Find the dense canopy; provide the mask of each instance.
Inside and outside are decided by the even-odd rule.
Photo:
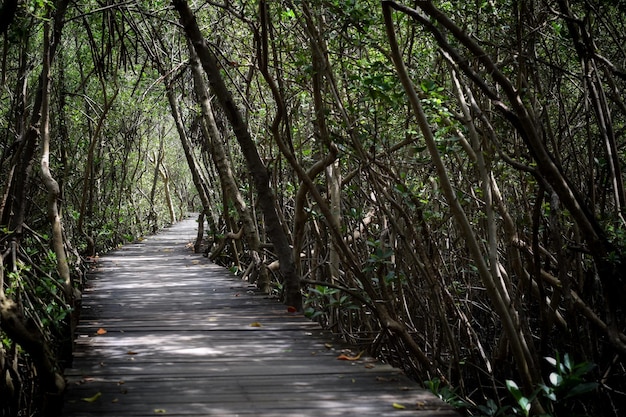
[[[623,415],[626,400],[626,268],[626,196],[623,171],[626,160],[626,8],[621,1],[574,0],[436,1],[310,0],[125,1],[4,0],[0,5],[0,340],[0,406],[3,415],[52,415],[62,401],[64,367],[68,364],[86,271],[99,254],[139,239],[191,213],[199,213],[199,237],[194,249],[281,299],[287,308],[303,312],[348,341],[395,365],[471,415]]]

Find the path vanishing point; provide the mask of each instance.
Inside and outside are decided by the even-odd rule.
[[[91,273],[83,295],[81,319],[78,329],[73,367],[66,370],[68,389],[63,413],[64,417],[109,416],[245,416],[278,417],[383,416],[458,417],[454,410],[394,368],[365,357],[355,361],[337,360],[339,354],[353,355],[332,339],[332,335],[301,315],[289,314],[285,307],[190,249],[189,243],[195,238],[196,221],[189,218],[137,244],[130,244],[99,259],[95,270]]]

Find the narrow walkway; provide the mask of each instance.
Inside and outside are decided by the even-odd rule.
[[[418,416],[459,417],[452,410],[430,393],[421,389],[395,369],[367,358],[356,361],[336,360],[343,351],[333,345],[330,335],[302,316],[288,313],[283,306],[259,293],[200,255],[193,254],[187,245],[194,237],[196,224],[194,219],[184,221],[141,243],[129,245],[101,258],[84,294],[82,316],[78,332],[74,368],[67,370],[68,386],[64,416],[214,416],[313,417],[336,416]]]

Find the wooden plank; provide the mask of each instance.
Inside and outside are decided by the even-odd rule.
[[[195,221],[187,220],[139,244],[130,245],[100,260],[84,294],[82,317],[79,327],[73,367],[66,371],[68,386],[64,415],[68,417],[111,416],[242,416],[279,417],[380,416],[459,417],[450,407],[406,377],[398,370],[367,357],[352,361],[336,360],[346,348],[328,333],[302,316],[288,313],[285,307],[232,276],[228,272],[186,249],[186,245],[195,235]],[[400,403],[405,409],[393,408]],[[347,355],[357,354],[353,348]]]

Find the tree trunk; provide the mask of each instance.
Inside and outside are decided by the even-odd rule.
[[[450,206],[450,210],[462,231],[468,247],[490,299],[502,322],[503,327],[511,346],[525,389],[530,393],[535,385],[540,382],[539,367],[534,363],[534,359],[530,353],[527,342],[520,330],[518,316],[511,308],[511,302],[507,291],[497,279],[492,272],[498,265],[489,266],[482,251],[471,225],[450,181],[449,175],[438,149],[437,144],[417,94],[414,89],[403,62],[396,39],[392,18],[391,2],[384,2],[383,7],[384,18],[391,49],[391,55],[400,79],[407,95],[421,132],[424,137],[428,150],[437,171],[443,193]]]
[[[597,267],[599,278],[603,285],[611,319],[611,324],[616,329],[623,325],[623,299],[626,292],[626,273],[621,265],[623,256],[618,248],[609,240],[598,219],[594,216],[581,192],[559,166],[555,157],[546,146],[541,122],[524,100],[519,90],[515,88],[514,84],[499,68],[492,56],[484,50],[476,40],[469,35],[429,1],[415,3],[422,11],[444,28],[475,57],[485,69],[497,87],[497,91],[489,87],[468,65],[468,60],[462,57],[445,39],[440,31],[418,11],[399,5],[391,0],[383,3],[409,14],[414,18],[421,21],[436,38],[442,48],[451,54],[461,70],[487,95],[496,109],[510,122],[523,139],[537,165],[533,173],[537,180],[552,187],[578,226]],[[616,199],[615,204],[619,207],[623,192],[620,180],[614,184]],[[568,21],[574,20],[572,16],[567,16],[571,12],[564,1],[559,1]],[[608,158],[612,157],[612,145],[609,140],[607,147]],[[499,94],[500,90],[509,102],[510,107],[505,104]],[[614,176],[618,171],[616,165],[610,175]],[[574,36],[578,32],[574,29]]]
[[[198,57],[190,41],[189,43],[190,65],[192,70],[196,95],[202,109],[202,132],[209,146],[211,156],[225,191],[227,200],[231,201],[234,205],[242,225],[245,238],[249,246],[254,265],[261,278],[258,282],[259,288],[266,293],[270,291],[269,275],[262,264],[260,256],[261,245],[259,236],[249,209],[240,193],[225,149],[222,141],[222,137],[217,126],[210,100]]]
[[[48,192],[48,216],[52,226],[52,247],[56,256],[57,266],[57,271],[63,283],[66,300],[70,302],[73,298],[73,291],[68,262],[65,250],[61,216],[58,207],[57,202],[60,196],[60,188],[58,183],[52,175],[49,164],[50,156],[50,136],[49,115],[50,93],[50,66],[52,58],[49,54],[49,51],[44,51],[44,62],[42,70],[42,85],[43,95],[41,111],[42,139],[41,176],[44,184]],[[48,25],[44,25],[44,48],[50,44]]]
[[[49,72],[61,35],[68,1],[62,0],[49,7],[49,19],[44,19],[44,50],[43,65],[39,80],[39,84],[29,126],[22,136],[18,151],[13,161],[14,174],[11,178],[13,182],[9,188],[10,194],[3,215],[3,222],[7,218],[10,230],[14,232],[10,250],[14,252],[18,250],[26,209],[28,187],[30,183],[35,153],[40,135],[40,128],[43,123],[44,139],[42,162],[43,180],[49,191],[49,214],[52,222],[53,248],[57,256],[57,268],[63,280],[69,303],[73,296],[65,254],[62,231],[56,203],[59,190],[56,182],[51,176],[48,169],[48,134]],[[36,369],[36,374],[44,394],[43,415],[54,415],[58,414],[60,394],[65,387],[63,378],[58,371],[55,357],[41,331],[36,327],[32,326],[21,310],[20,305],[8,297],[4,290],[4,284],[0,283],[0,320],[3,330],[13,341],[17,342],[32,359]],[[16,269],[16,265],[12,265],[10,269]],[[0,264],[0,268],[4,270],[4,265]]]
[[[161,161],[159,161],[158,170],[164,185],[164,192],[167,206],[170,217],[170,223],[173,224],[177,222],[176,210],[175,209],[171,195],[170,184],[170,179],[169,174],[161,159]]]
[[[182,146],[187,160],[187,164],[192,174],[192,179],[197,191],[205,213],[210,215],[211,209],[210,200],[200,171],[195,157],[193,153],[191,144],[185,130],[178,106],[178,100],[175,92],[171,84],[166,81],[166,92],[170,106],[171,111]],[[160,73],[163,77],[166,74]]]
[[[295,308],[299,311],[302,310],[302,296],[300,290],[300,281],[296,272],[290,245],[279,218],[275,204],[275,195],[269,184],[269,174],[258,152],[247,125],[223,80],[215,54],[211,51],[206,43],[193,14],[186,1],[182,0],[173,0],[173,4],[180,16],[181,23],[188,37],[192,43],[203,67],[208,76],[211,87],[226,115],[232,127],[240,146],[248,167],[254,179],[260,205],[264,215],[268,235],[272,242],[280,263],[280,271],[284,280],[285,297],[284,303]]]

